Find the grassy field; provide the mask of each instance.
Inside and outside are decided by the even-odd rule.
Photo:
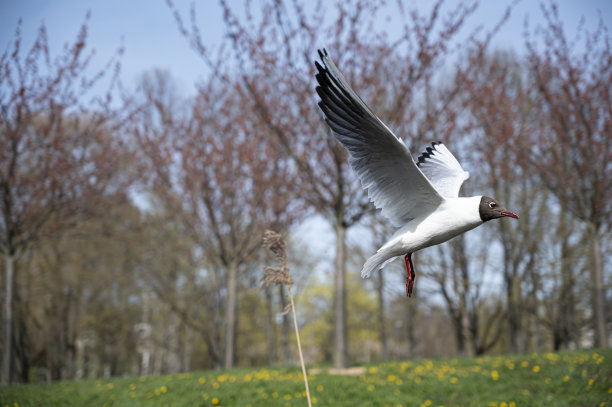
[[[319,368],[320,373],[308,375],[313,404],[317,406],[475,406],[498,407],[539,406],[612,406],[612,349],[590,351],[447,359],[427,359],[416,361],[391,362],[366,365],[357,375],[329,375]],[[18,386],[0,388],[0,407],[57,406],[252,406],[307,406],[302,376],[299,368],[269,368],[237,369],[225,371],[206,371],[163,376],[119,378]]]

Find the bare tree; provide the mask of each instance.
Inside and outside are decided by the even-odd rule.
[[[544,183],[575,216],[583,221],[587,227],[590,246],[593,327],[595,331],[595,346],[608,346],[608,334],[606,320],[605,289],[603,277],[602,236],[611,227],[612,209],[608,203],[612,200],[612,123],[612,101],[610,88],[612,81],[611,49],[608,29],[602,17],[592,31],[584,27],[584,20],[579,27],[576,39],[569,39],[564,30],[555,4],[541,6],[547,24],[527,35],[528,63],[534,87],[539,93],[535,106],[540,117],[541,126],[533,133],[532,149],[523,152],[526,162],[526,167],[538,174]],[[583,47],[578,50],[578,40],[583,40]]]
[[[110,106],[113,77],[107,95],[84,105],[84,98],[103,78],[118,74],[118,64],[114,57],[98,72],[88,73],[93,53],[86,51],[87,17],[73,43],[66,46],[61,55],[54,57],[50,54],[45,26],[41,24],[34,44],[25,53],[22,48],[21,23],[17,27],[14,42],[0,57],[0,106],[0,247],[5,263],[4,298],[2,384],[13,381],[12,364],[14,333],[13,298],[17,260],[41,238],[42,231],[66,229],[78,218],[94,212],[97,207],[92,196],[121,191],[114,182],[118,161],[123,155],[118,140],[112,136],[112,126],[117,125],[116,116]]]
[[[552,348],[556,350],[573,347],[580,347],[583,339],[582,333],[586,327],[593,325],[584,316],[588,308],[587,304],[590,300],[589,292],[588,263],[589,259],[588,240],[584,238],[588,233],[582,222],[568,211],[563,202],[558,203],[558,213],[550,214],[552,219],[557,219],[546,237],[546,252],[542,254],[548,266],[543,274],[542,305],[545,311],[541,318],[543,325],[549,329],[552,342]]]
[[[546,196],[538,193],[538,184],[517,164],[520,159],[515,147],[518,140],[533,130],[533,125],[537,122],[530,98],[530,89],[520,63],[512,54],[499,52],[492,55],[480,54],[470,55],[480,67],[467,75],[460,74],[458,79],[465,83],[466,95],[465,103],[471,115],[473,148],[473,155],[483,163],[479,173],[484,184],[492,187],[494,195],[507,205],[516,208],[523,218],[528,220],[511,225],[501,221],[497,225],[499,231],[494,240],[498,240],[502,250],[501,266],[507,303],[506,311],[511,352],[524,351],[527,331],[522,323],[523,315],[536,315],[537,307],[534,286],[539,278],[534,273],[546,216],[542,216],[549,202]]]
[[[204,265],[208,271],[222,270],[223,285],[226,289],[225,302],[225,328],[224,367],[233,367],[235,353],[239,275],[248,271],[248,265],[256,262],[256,252],[260,246],[260,237],[264,227],[274,227],[283,231],[300,212],[299,207],[292,203],[293,185],[290,181],[292,168],[283,159],[278,157],[275,145],[265,141],[265,134],[249,114],[253,107],[251,101],[242,97],[239,91],[240,82],[228,87],[213,76],[209,82],[202,84],[190,110],[182,115],[175,112],[152,92],[148,94],[148,106],[139,122],[135,124],[134,131],[147,165],[144,176],[153,192],[182,223],[185,231],[200,248],[206,261]]]

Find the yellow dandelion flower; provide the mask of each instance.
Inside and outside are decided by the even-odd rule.
[[[608,391],[609,394],[612,394],[612,387],[610,387]]]
[[[368,391],[372,391],[375,390],[375,386],[373,384],[369,384],[371,385],[368,385],[367,389]]]
[[[218,382],[222,383],[226,381],[227,379],[227,375],[220,375],[217,379]]]
[[[394,382],[396,380],[396,376],[392,374],[389,374],[387,378],[387,381],[390,382]]]
[[[131,398],[135,398],[136,397],[136,393],[134,391],[130,391],[129,394],[129,395]]]
[[[509,407],[516,407],[516,403],[514,401],[510,401],[509,403]]]
[[[316,404],[318,400],[317,398],[313,396],[312,398],[311,396],[311,402],[314,404]]]
[[[420,376],[416,376],[418,377],[415,377],[414,381],[416,382],[414,383],[420,383],[422,380]]]
[[[114,388],[114,384],[112,383],[108,383],[106,386],[107,389],[109,390],[113,390]]]
[[[322,392],[324,390],[324,386],[319,384],[320,385],[317,385],[316,389],[318,392]]]
[[[199,377],[198,381],[201,385],[202,384],[206,383],[206,378],[204,377]]]
[[[596,364],[598,365],[602,363],[604,363],[602,362],[606,359],[602,356],[600,357],[596,360]]]
[[[562,381],[565,383],[567,383],[569,380],[569,376],[567,375],[563,377]]]
[[[552,381],[553,380],[549,377],[545,379],[545,383],[547,384],[550,384]]]
[[[154,393],[157,397],[158,396],[161,394],[159,389],[157,388],[154,389]]]
[[[215,381],[213,384],[213,388],[218,389],[219,389],[220,385],[219,383]]]
[[[492,370],[491,375],[492,379],[495,381],[499,379],[499,374],[497,370]]]
[[[376,367],[370,367],[368,370],[369,373],[372,374],[376,374],[378,372],[378,368]]]
[[[607,402],[601,402],[600,405],[600,407],[605,407],[606,403]]]
[[[131,390],[135,390],[136,389],[136,385],[133,383],[132,382],[129,386],[130,391]]]
[[[540,366],[538,365],[534,365],[532,369],[534,373],[538,373],[540,370]]]
[[[588,384],[590,386],[592,386],[595,380],[593,379],[589,379]]]
[[[428,400],[425,400],[424,405],[426,406],[430,406],[432,405],[432,401],[430,399],[426,399]]]
[[[291,394],[285,394],[284,397],[285,400],[291,400],[292,398]]]
[[[507,403],[504,401],[505,402],[501,402],[499,405],[499,407],[508,407]]]
[[[220,404],[220,400],[216,397],[214,397],[211,401],[214,406],[215,404],[215,406]]]
[[[166,393],[168,389],[167,388],[165,385],[162,385],[160,388],[160,392],[162,393]]]
[[[250,374],[246,374],[244,377],[245,382],[250,382],[252,379],[252,375]]]
[[[525,368],[529,366],[529,362],[527,361],[522,361],[521,363],[521,367]]]
[[[209,399],[209,395],[205,393],[202,395],[202,399],[204,400],[208,400]]]
[[[397,378],[395,382],[396,385],[401,385],[403,382],[404,381],[400,378]]]
[[[456,384],[458,382],[458,378],[453,376],[452,378],[451,376],[450,383],[452,384]]]
[[[273,392],[272,395],[273,398],[278,398],[279,396],[278,392]]]
[[[140,382],[142,382],[146,381],[146,377],[144,376],[140,376],[139,379]]]

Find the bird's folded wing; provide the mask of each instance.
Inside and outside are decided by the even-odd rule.
[[[336,137],[349,153],[349,162],[361,180],[363,188],[367,188],[369,197],[376,207],[382,209],[382,214],[397,225],[401,225],[417,217],[434,211],[444,199],[416,165],[406,145],[391,132],[354,91],[326,53],[319,51],[323,66],[316,62],[317,71],[316,78],[319,84],[316,89],[321,99],[319,105]]]
[[[420,169],[430,181],[437,191],[445,198],[456,198],[463,182],[469,178],[469,173],[463,169],[459,163],[449,150],[440,142],[434,142],[431,147],[427,147],[425,151],[418,157],[417,165]]]

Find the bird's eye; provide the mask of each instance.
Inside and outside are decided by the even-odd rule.
[[[490,202],[489,205],[490,208],[492,209],[496,207],[496,203],[494,202]]]

